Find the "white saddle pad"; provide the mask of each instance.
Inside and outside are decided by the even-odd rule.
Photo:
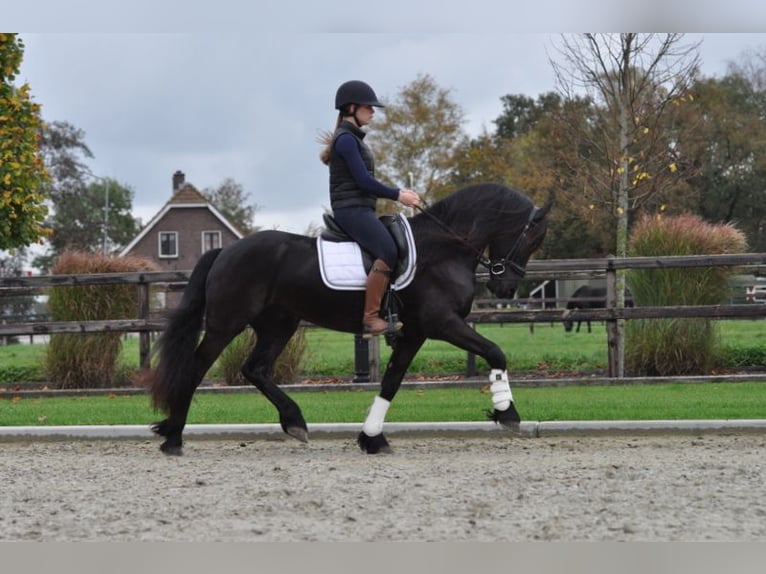
[[[336,290],[365,290],[367,276],[364,269],[361,249],[357,243],[351,242],[336,242],[324,240],[320,235],[317,239],[317,247],[320,271],[321,276],[326,286]],[[403,218],[409,250],[409,259],[407,267],[395,281],[391,287],[395,290],[401,290],[408,286],[414,278],[416,269],[416,250],[409,223]]]

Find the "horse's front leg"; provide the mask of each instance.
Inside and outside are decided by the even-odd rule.
[[[491,369],[489,377],[493,408],[487,415],[490,419],[514,431],[518,431],[521,420],[520,416],[515,406],[508,376],[506,355],[498,345],[479,334],[460,317],[456,315],[441,323],[437,334],[433,334],[433,338],[439,338],[485,359]]]
[[[386,415],[393,399],[400,387],[404,376],[414,357],[424,342],[425,338],[421,336],[414,336],[410,334],[399,338],[389,360],[381,384],[381,391],[374,399],[357,439],[358,444],[362,451],[368,454],[391,453],[391,448],[383,432],[383,427]]]

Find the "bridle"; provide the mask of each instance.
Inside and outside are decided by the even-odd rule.
[[[522,242],[527,240],[527,235],[533,224],[534,219],[540,208],[533,206],[527,221],[523,229],[512,246],[503,258],[499,259],[491,259],[481,256],[478,260],[481,265],[488,269],[491,277],[499,277],[505,274],[508,267],[520,280],[526,275],[526,268],[513,261],[513,258],[516,254]]]
[[[533,206],[527,221],[522,231],[504,257],[492,259],[484,256],[483,252],[474,247],[464,238],[455,233],[451,228],[438,218],[428,211],[420,206],[416,206],[416,208],[454,238],[473,251],[476,255],[477,262],[488,270],[491,278],[500,277],[509,269],[521,280],[526,274],[526,268],[512,260],[521,245],[523,239],[525,242],[529,231],[533,227],[534,219],[540,208]]]

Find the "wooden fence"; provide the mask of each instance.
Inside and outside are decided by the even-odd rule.
[[[8,277],[0,278],[0,291],[36,291],[41,292],[51,287],[82,286],[120,284],[137,285],[137,307],[135,319],[90,321],[34,321],[7,323],[0,324],[0,336],[45,335],[63,333],[91,333],[106,332],[139,333],[140,362],[142,366],[148,364],[150,352],[150,333],[164,330],[165,323],[164,319],[151,316],[150,286],[154,284],[169,285],[179,289],[188,282],[191,271],[178,271],[174,272],[142,272],[36,276],[26,277]]]
[[[725,266],[747,269],[752,273],[763,274],[766,269],[766,253],[732,255],[645,257],[551,260],[530,260],[527,270],[527,279],[531,281],[606,278],[607,298],[605,309],[573,310],[567,315],[570,320],[606,321],[610,377],[621,376],[620,358],[617,354],[619,332],[616,321],[640,318],[700,317],[723,319],[749,319],[766,317],[766,305],[750,304],[725,304],[721,305],[642,307],[617,308],[616,303],[617,274],[620,270],[637,269],[687,268]],[[140,363],[146,366],[150,352],[150,333],[163,330],[165,323],[164,319],[152,316],[150,305],[150,286],[159,284],[179,289],[188,281],[191,271],[172,272],[145,272],[0,278],[0,291],[43,290],[51,287],[120,284],[135,284],[138,291],[137,318],[122,320],[88,321],[31,321],[0,324],[0,336],[44,335],[58,333],[139,332]],[[468,318],[469,323],[542,323],[561,322],[565,318],[563,309],[536,309],[527,304],[533,300],[517,300],[512,301],[517,307],[510,309],[474,310]],[[357,341],[355,346],[357,355],[357,377],[365,363],[369,366],[369,348]],[[486,277],[478,273],[477,282],[486,281]]]

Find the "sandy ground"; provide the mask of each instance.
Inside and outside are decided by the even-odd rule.
[[[504,437],[392,437],[393,455],[364,456],[350,439],[319,439],[304,445],[291,440],[187,440],[184,457],[166,457],[158,452],[158,441],[142,440],[47,442],[0,442],[0,540],[71,541],[520,541],[552,540],[647,541],[766,541],[766,482],[764,475],[766,434],[693,436],[657,436],[516,438]]]

